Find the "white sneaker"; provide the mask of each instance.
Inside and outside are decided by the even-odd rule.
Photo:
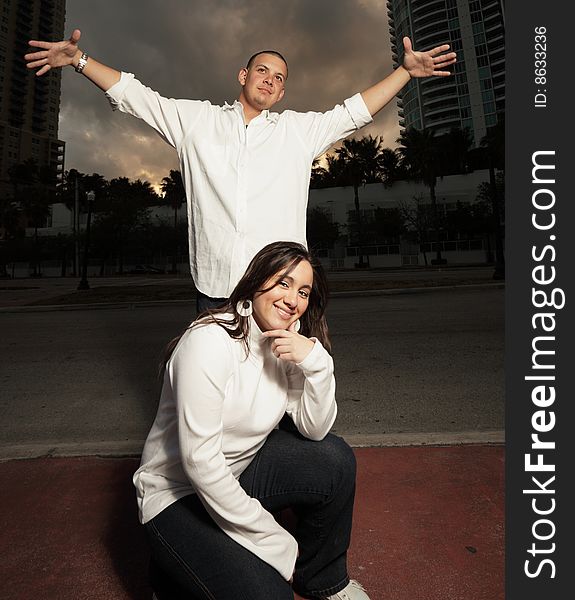
[[[323,600],[370,600],[364,588],[358,582],[354,580],[350,580],[349,584],[343,589],[337,593],[333,595],[328,596]]]

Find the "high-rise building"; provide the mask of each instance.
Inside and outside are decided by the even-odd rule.
[[[9,167],[33,158],[39,166],[52,166],[61,177],[64,165],[64,142],[58,140],[58,121],[60,101],[61,69],[53,69],[41,77],[36,77],[33,71],[27,69],[23,55],[30,51],[27,42],[31,39],[54,40],[62,39],[65,19],[65,0],[2,0],[0,11],[0,194],[11,194]]]
[[[453,75],[445,78],[437,77],[411,80],[399,95],[399,113],[401,130],[411,127],[433,130],[437,136],[446,133],[453,127],[468,128],[476,147],[489,127],[494,126],[505,107],[505,89],[504,0],[387,0],[393,58],[396,65],[403,61],[403,36],[410,37],[416,50],[426,50],[448,42],[458,56]]]

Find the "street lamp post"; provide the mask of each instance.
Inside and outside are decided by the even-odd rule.
[[[86,193],[88,204],[86,231],[83,260],[82,271],[82,277],[77,288],[79,290],[88,290],[90,287],[87,278],[87,272],[88,262],[90,230],[91,214],[92,204],[95,199],[95,195],[94,190]]]

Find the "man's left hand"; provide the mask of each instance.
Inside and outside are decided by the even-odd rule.
[[[442,45],[425,52],[413,51],[411,40],[407,37],[403,37],[404,57],[403,66],[412,78],[417,77],[440,76],[447,76],[452,75],[450,71],[442,70],[456,62],[456,52],[451,52],[447,53],[450,47],[448,44]]]

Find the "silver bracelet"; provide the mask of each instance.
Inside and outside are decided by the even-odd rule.
[[[75,71],[78,73],[82,73],[83,70],[87,63],[88,59],[88,55],[84,52],[78,62],[77,66],[75,67]]]

